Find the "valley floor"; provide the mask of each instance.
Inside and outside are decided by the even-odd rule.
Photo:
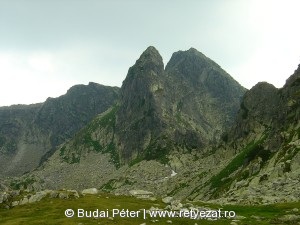
[[[187,218],[172,218],[168,217],[162,218],[150,218],[150,214],[147,213],[144,219],[143,210],[156,209],[163,209],[168,205],[158,200],[153,201],[138,199],[133,197],[123,196],[117,196],[104,193],[95,195],[90,195],[82,196],[77,199],[71,199],[45,198],[38,202],[15,207],[10,209],[5,209],[4,205],[0,205],[0,225],[7,225],[28,224],[32,225],[37,224],[39,225],[44,224],[58,224],[67,225],[72,224],[76,225],[95,224],[109,224],[132,225],[160,224],[197,225],[203,225],[210,224],[221,225],[228,224],[232,225],[271,224],[300,224],[300,202],[292,203],[286,203],[269,205],[251,206],[227,205],[226,206],[214,205],[201,202],[183,203],[183,207],[191,205],[207,209],[227,211],[233,211],[237,214],[235,218],[224,218],[216,220],[210,220],[204,219],[198,220]],[[78,209],[83,209],[86,211],[94,211],[98,209],[98,213],[104,211],[102,215],[107,218],[78,218]],[[67,209],[72,209],[76,212],[74,217],[70,218],[66,217],[65,213]],[[113,215],[112,212],[121,212],[124,208],[123,214]],[[135,212],[141,212],[138,216]]]

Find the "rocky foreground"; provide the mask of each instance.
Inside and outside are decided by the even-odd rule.
[[[122,215],[113,215],[110,211],[124,212],[131,221],[130,224],[135,224],[144,225],[149,223],[166,224],[228,224],[232,225],[247,224],[300,224],[300,220],[299,203],[288,205],[272,205],[251,207],[245,208],[236,206],[224,205],[223,206],[200,202],[181,201],[172,197],[167,197],[157,200],[154,196],[152,192],[141,190],[130,190],[131,198],[125,198],[119,195],[108,195],[104,193],[100,193],[96,188],[88,188],[79,193],[75,190],[47,190],[34,193],[28,193],[17,191],[4,192],[0,194],[0,216],[10,211],[12,214],[19,208],[27,208],[26,212],[33,210],[37,207],[41,209],[46,202],[48,212],[51,207],[59,208],[62,204],[65,208],[60,209],[64,211],[69,207],[75,210],[77,207],[82,208],[86,207],[98,213],[88,218],[90,220],[87,224],[100,224],[105,218],[106,224],[122,224]],[[146,218],[141,222],[132,214],[127,214],[130,212],[138,212],[142,210],[144,206]],[[136,202],[138,208],[133,210],[130,205],[124,203],[124,199],[130,202]],[[84,203],[85,199],[89,199],[99,204]],[[20,215],[15,215],[10,221],[12,222],[18,219]],[[56,218],[61,216],[62,218],[66,217],[61,212],[56,214]],[[50,220],[45,224],[54,224],[56,219]],[[165,214],[166,212],[171,213],[164,216],[157,216],[161,213]],[[74,221],[70,218],[65,218],[69,222]],[[101,219],[99,216],[99,211],[103,213]],[[52,202],[56,202],[58,205],[54,206]],[[182,218],[178,221],[179,214]],[[81,222],[77,224],[86,224]],[[109,208],[111,204],[113,208]],[[226,212],[226,217],[223,216]]]

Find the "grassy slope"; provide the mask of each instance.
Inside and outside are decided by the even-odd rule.
[[[121,196],[115,196],[106,194],[102,194],[98,196],[87,196],[76,199],[63,200],[59,199],[44,199],[40,202],[19,206],[9,210],[5,209],[0,209],[0,225],[33,224],[43,225],[44,224],[60,224],[64,225],[75,224],[102,224],[139,225],[144,223],[149,224],[153,224],[150,218],[144,220],[141,215],[139,218],[114,218],[114,220],[110,220],[106,218],[102,219],[84,218],[66,218],[64,214],[65,210],[70,208],[75,210],[81,208],[92,211],[96,209],[102,210],[118,208],[119,209],[127,209],[131,210],[148,209],[157,204],[161,208],[166,206],[162,203],[136,199],[131,197]],[[234,211],[240,216],[244,216],[247,218],[241,221],[237,224],[259,225],[257,224],[298,224],[294,221],[291,223],[284,223],[278,220],[282,215],[289,214],[299,214],[299,212],[288,212],[295,208],[300,208],[300,203],[286,203],[284,204],[280,204],[264,206],[224,206],[222,210],[230,210]],[[171,220],[173,224],[183,225],[188,224],[194,225],[196,222],[201,225],[210,224],[220,225],[223,224],[230,224],[231,220],[226,219],[215,221],[210,221],[204,220],[198,221],[187,219],[164,218],[164,219],[156,218],[160,221],[155,222],[155,224],[168,224],[166,220]],[[263,218],[259,221],[250,217],[253,215]],[[221,206],[214,205],[210,205],[208,206],[217,209]],[[199,205],[207,206],[207,204],[199,203]]]

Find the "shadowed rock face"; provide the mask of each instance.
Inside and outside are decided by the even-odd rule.
[[[298,68],[293,75],[288,78],[285,85],[280,89],[278,89],[271,84],[264,82],[260,82],[246,92],[241,103],[241,107],[234,125],[232,129],[228,132],[231,139],[235,139],[244,138],[248,136],[254,135],[270,127],[277,130],[280,129],[285,129],[285,126],[291,125],[291,118],[295,123],[299,118],[299,97],[300,75],[299,65]]]
[[[75,140],[67,144],[64,150],[64,157],[72,162],[80,160],[80,157],[92,149],[104,152],[113,152],[114,160],[118,158],[119,164],[137,162],[143,159],[154,159],[164,162],[168,161],[168,154],[175,151],[184,152],[189,152],[193,150],[201,151],[211,142],[215,142],[227,126],[231,125],[239,107],[241,97],[246,90],[215,63],[193,48],[187,51],[174,53],[165,70],[162,58],[157,50],[151,46],[145,50],[135,64],[130,68],[121,88],[119,105],[106,114],[91,123],[93,129],[89,129],[89,143],[80,142],[80,137],[88,135],[83,132]],[[107,123],[107,117],[111,118],[111,124]],[[71,160],[75,154],[75,160]]]
[[[300,166],[299,162],[300,154],[299,150],[300,126],[300,72],[299,67],[294,74],[289,78],[283,88],[277,89],[272,85],[265,82],[260,82],[244,94],[238,115],[234,124],[228,132],[224,134],[222,140],[211,154],[215,160],[215,167],[219,167],[218,172],[207,181],[207,185],[202,187],[198,186],[198,191],[193,193],[192,198],[200,199],[221,198],[219,201],[233,201],[237,203],[252,204],[270,203],[288,201],[299,201],[299,176]],[[200,179],[197,183],[204,183]]]
[[[264,128],[268,126],[272,123],[272,119],[275,117],[278,112],[280,101],[280,97],[278,93],[278,89],[272,85],[265,82],[261,82],[252,87],[249,91],[245,93],[241,104],[241,108],[237,117],[234,128],[230,131],[230,135],[235,138],[241,138],[248,135],[252,132],[256,132],[259,127]]]
[[[173,82],[177,84],[176,90],[180,90],[176,99],[180,99],[185,105],[189,105],[189,107],[182,107],[182,113],[193,114],[197,119],[197,123],[203,124],[201,126],[205,128],[205,132],[209,135],[209,140],[214,140],[218,139],[221,132],[233,123],[238,109],[239,109],[241,99],[246,90],[217,64],[195,49],[192,48],[187,51],[181,51],[174,53],[166,67],[166,71]]]
[[[121,89],[121,99],[120,108],[117,114],[117,136],[119,137],[121,158],[126,162],[139,157],[141,158],[154,159],[159,156],[162,156],[174,150],[183,151],[189,151],[193,149],[202,149],[210,142],[216,141],[227,126],[231,124],[239,107],[241,97],[245,91],[239,84],[215,63],[201,53],[194,49],[183,52],[174,53],[164,71],[163,61],[157,50],[153,47],[149,47],[141,56],[133,67],[131,67]]]
[[[107,87],[93,83],[89,83],[89,85],[77,85],[73,87],[64,95],[57,98],[49,98],[43,103],[32,105],[19,105],[0,108],[0,175],[7,176],[22,174],[37,167],[41,161],[49,157],[59,144],[63,143],[66,139],[70,138],[80,129],[85,125],[96,115],[106,110],[115,102],[118,97],[118,88]]]

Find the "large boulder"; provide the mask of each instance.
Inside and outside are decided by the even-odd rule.
[[[171,203],[171,202],[173,199],[173,197],[168,196],[164,198],[163,197],[162,202],[163,202],[167,204]]]
[[[30,203],[37,202],[44,198],[45,197],[52,192],[48,190],[46,190],[44,191],[36,192],[36,194],[31,196],[28,201]]]
[[[152,197],[153,197],[153,193],[148,191],[142,190],[133,190],[129,191],[130,194],[131,195],[138,198],[144,199],[148,199]]]
[[[90,188],[88,189],[84,189],[82,192],[83,195],[90,194],[98,194],[98,189],[94,188]]]

